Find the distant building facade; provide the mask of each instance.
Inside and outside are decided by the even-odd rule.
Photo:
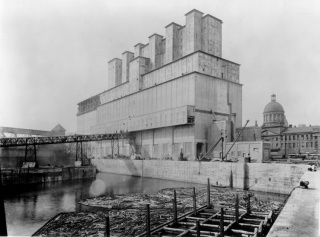
[[[23,137],[42,136],[64,136],[66,131],[60,124],[58,124],[50,131],[41,130],[29,129],[18,128],[8,127],[0,127],[0,137]]]
[[[117,58],[109,61],[108,90],[78,103],[77,124],[77,134],[96,134],[129,132],[132,139],[131,141],[119,141],[116,148],[112,142],[105,141],[92,143],[92,154],[96,157],[102,158],[112,154],[130,156],[136,153],[141,154],[142,158],[168,159],[177,160],[182,152],[185,159],[193,160],[203,154],[220,136],[221,130],[231,135],[226,138],[231,140],[235,133],[235,128],[242,126],[242,86],[239,79],[239,64],[230,61],[222,58],[222,21],[210,15],[205,15],[196,9],[186,13],[186,24],[182,26],[175,23],[171,23],[165,27],[166,37],[156,34],[151,35],[147,44],[138,43],[134,48],[133,52],[125,51],[121,59]],[[209,135],[210,127],[214,133]]]
[[[294,154],[320,154],[319,146],[320,136],[320,126],[312,126],[300,125],[296,126],[288,125],[284,110],[282,105],[276,101],[276,96],[272,94],[271,101],[265,107],[263,113],[263,125],[260,127],[256,126],[245,128],[239,138],[239,141],[257,141],[262,140],[270,143],[271,152],[271,156],[275,156],[282,157],[283,155]],[[237,133],[240,134],[241,128],[237,129]]]
[[[75,159],[75,155],[73,150],[71,150],[72,144],[52,144],[48,145],[36,145],[36,160],[39,166],[46,166],[50,164],[52,166],[73,166]],[[4,147],[0,148],[0,163],[2,168],[17,168],[22,166],[23,162],[34,162],[35,158],[32,154],[30,157],[30,153],[26,154],[27,152],[26,146],[20,146],[16,147]],[[32,137],[43,137],[64,136],[66,131],[59,123],[50,131],[30,129],[7,127],[0,127],[0,138]]]

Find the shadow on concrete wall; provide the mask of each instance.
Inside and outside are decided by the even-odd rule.
[[[232,188],[233,188],[233,175],[232,168],[230,172],[229,183],[229,187]]]
[[[243,168],[243,172],[244,170],[243,175],[244,173],[243,182],[243,189],[245,190],[249,189],[249,166],[246,161],[245,163],[244,161]]]
[[[141,169],[140,171],[139,169],[136,165],[137,160],[136,162],[132,160],[124,160],[126,166],[128,170],[132,176],[143,176],[143,160],[139,161],[140,164],[140,161],[142,166]]]

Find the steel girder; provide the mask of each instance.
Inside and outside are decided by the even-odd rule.
[[[0,138],[0,147],[13,147],[31,145],[41,145],[54,144],[71,143],[86,142],[95,141],[110,140],[112,141],[122,139],[128,139],[129,137],[128,133],[117,133],[115,134],[106,134],[84,135],[80,135],[62,136],[40,137],[32,137],[10,138]]]

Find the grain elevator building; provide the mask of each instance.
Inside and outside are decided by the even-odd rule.
[[[125,51],[120,58],[115,58],[109,61],[108,90],[78,103],[77,124],[77,134],[91,134],[129,132],[131,139],[118,142],[116,151],[112,142],[97,142],[92,144],[91,148],[92,156],[102,158],[109,155],[130,156],[136,153],[147,159],[179,159],[181,152],[186,160],[194,160],[221,136],[221,130],[227,142],[233,139],[235,128],[242,126],[242,86],[239,81],[239,64],[230,61],[222,58],[222,21],[210,15],[205,15],[196,9],[186,13],[186,22],[184,26],[175,23],[171,23],[165,27],[165,36],[154,34],[149,36],[147,44],[140,43],[136,44],[132,52]]]

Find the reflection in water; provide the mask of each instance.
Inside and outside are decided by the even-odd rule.
[[[195,184],[173,181],[128,176],[104,173],[98,173],[96,179],[76,180],[64,181],[52,183],[35,184],[21,187],[6,188],[4,193],[6,214],[7,218],[8,232],[10,236],[24,235],[31,235],[38,229],[54,216],[61,212],[66,212],[86,210],[86,208],[82,208],[78,202],[82,199],[103,195],[111,195],[137,193],[143,193],[154,194],[159,190],[164,188],[181,187],[188,187],[199,186],[199,184]],[[267,198],[272,200],[273,195],[267,195],[261,192],[261,199]],[[275,197],[277,201],[285,200],[285,196],[281,197],[277,194]]]

